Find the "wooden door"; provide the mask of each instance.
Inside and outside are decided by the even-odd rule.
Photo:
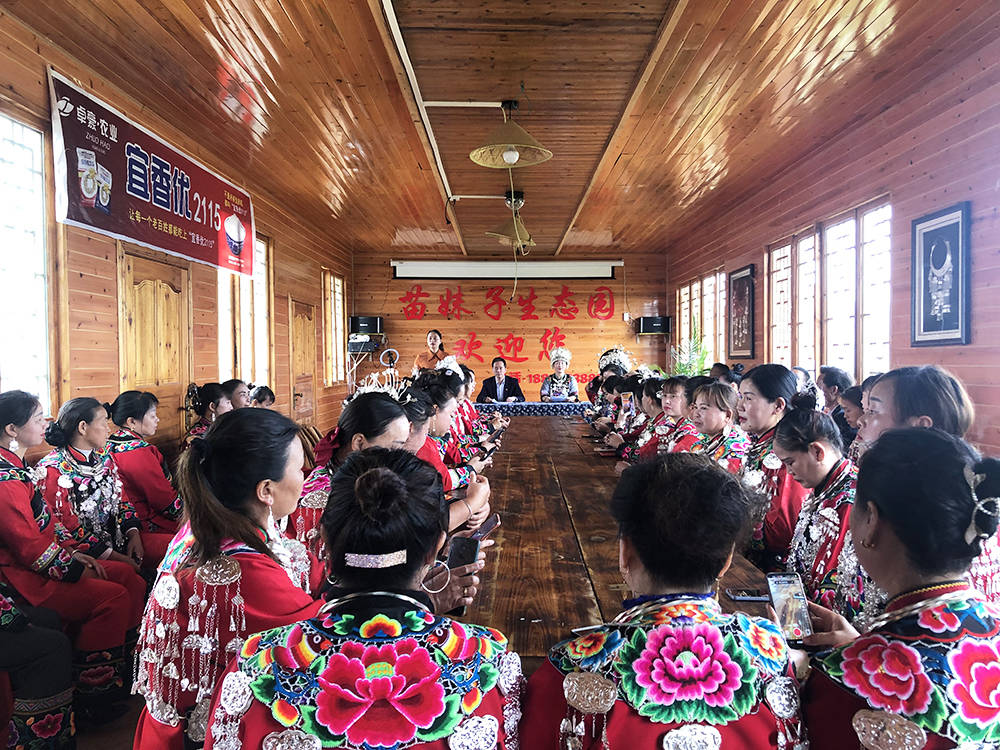
[[[301,424],[312,424],[315,416],[315,380],[317,341],[317,332],[315,306],[289,298],[289,317],[291,321],[290,351],[292,394],[292,419]]]
[[[168,455],[172,456],[179,438],[186,428],[183,410],[185,390],[192,378],[191,373],[189,338],[190,318],[189,305],[190,273],[187,267],[164,261],[154,260],[137,249],[136,254],[124,249],[119,252],[121,303],[119,340],[122,390],[136,389],[154,393],[158,399],[159,429],[152,441]]]

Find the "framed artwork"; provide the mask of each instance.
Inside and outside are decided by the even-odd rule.
[[[728,341],[728,358],[754,358],[754,265],[751,264],[728,274],[728,304],[729,318]]]
[[[970,343],[970,314],[971,310],[969,232],[970,220],[970,202],[962,202],[912,221],[912,328],[911,345],[916,346],[931,346]]]

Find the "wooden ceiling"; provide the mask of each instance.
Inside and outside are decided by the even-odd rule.
[[[527,193],[522,218],[537,240],[534,256],[666,250],[671,240],[744,197],[835,135],[879,114],[1000,34],[1000,4],[993,0],[940,3],[915,0],[673,0],[526,3],[521,0],[395,0],[394,7],[423,100],[521,100],[515,118],[556,155],[546,164],[514,171],[515,188]],[[5,0],[5,9],[201,145],[199,156],[328,233],[332,241],[360,252],[459,254],[463,244],[474,257],[508,252],[482,234],[507,218],[502,201],[460,201],[451,227],[445,222],[445,195],[379,0]],[[507,173],[474,166],[467,153],[502,120],[498,110],[430,109],[430,120],[453,194],[501,194],[507,187]]]

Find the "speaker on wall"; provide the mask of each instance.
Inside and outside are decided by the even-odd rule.
[[[641,335],[664,334],[669,334],[671,331],[671,318],[668,316],[650,316],[637,318],[636,333]]]
[[[349,321],[349,333],[356,334],[383,334],[383,318],[370,316],[350,316]]]

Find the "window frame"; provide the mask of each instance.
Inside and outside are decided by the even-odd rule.
[[[854,347],[853,376],[858,380],[865,374],[864,347],[864,285],[863,216],[886,206],[892,208],[891,196],[883,195],[848,210],[840,212],[766,245],[764,252],[765,281],[764,285],[765,303],[765,349],[769,361],[774,361],[774,345],[772,333],[773,317],[771,294],[772,280],[771,252],[790,244],[791,248],[791,312],[790,319],[791,358],[792,366],[799,366],[799,329],[800,243],[810,235],[814,237],[815,271],[814,317],[814,370],[831,361],[828,349],[830,341],[827,323],[830,275],[827,270],[828,251],[826,233],[828,228],[844,221],[854,220]],[[891,258],[888,263],[890,290],[892,282],[892,263]],[[892,317],[890,296],[889,320],[890,330]]]
[[[64,227],[61,234],[55,219],[55,201],[49,166],[54,158],[50,122],[46,119],[29,117],[27,113],[0,100],[0,114],[18,126],[36,132],[40,139],[41,216],[40,224],[41,244],[43,256],[41,265],[44,270],[45,325],[46,329],[44,359],[46,367],[45,392],[40,394],[48,403],[46,417],[55,416],[55,407],[69,398],[69,381],[62,376],[68,365],[68,339],[69,321],[67,247]]]
[[[347,384],[350,368],[347,348],[348,332],[347,297],[347,275],[323,266],[322,273],[323,347],[323,358],[324,362],[323,373],[324,386],[331,387]],[[341,313],[341,333],[339,342],[334,330],[335,281],[340,281],[341,289],[340,309]],[[333,356],[339,343],[340,359]]]
[[[705,340],[704,316],[705,312],[705,281],[710,278],[714,280],[713,298],[713,334],[708,357],[713,362],[725,362],[728,354],[726,347],[728,327],[727,318],[727,302],[728,279],[726,269],[720,266],[693,278],[678,286],[675,293],[676,322],[674,340],[675,346],[680,347],[690,340],[693,323],[697,322],[703,341]],[[695,312],[695,303],[698,308]]]
[[[217,269],[217,287],[220,291],[224,288],[228,289],[229,299],[229,316],[226,338],[223,337],[223,311],[217,296],[218,344],[220,382],[229,379],[223,377],[223,345],[227,340],[231,345],[231,357],[232,377],[243,379],[246,383],[265,384],[274,389],[275,385],[271,381],[275,376],[274,330],[273,243],[272,239],[258,232],[255,236],[254,252],[258,241],[265,243],[265,256],[266,274],[262,279]],[[263,380],[257,370],[258,358],[256,328],[262,317],[255,307],[255,293],[258,280],[265,285],[265,297],[268,308],[264,313],[263,324],[267,333],[267,378]],[[244,343],[243,330],[243,312],[248,302],[251,310],[250,317],[251,330],[249,341]],[[245,295],[243,285],[249,281],[248,291]],[[250,352],[245,351],[245,343],[249,344]],[[228,275],[229,280],[223,280],[223,274]]]

